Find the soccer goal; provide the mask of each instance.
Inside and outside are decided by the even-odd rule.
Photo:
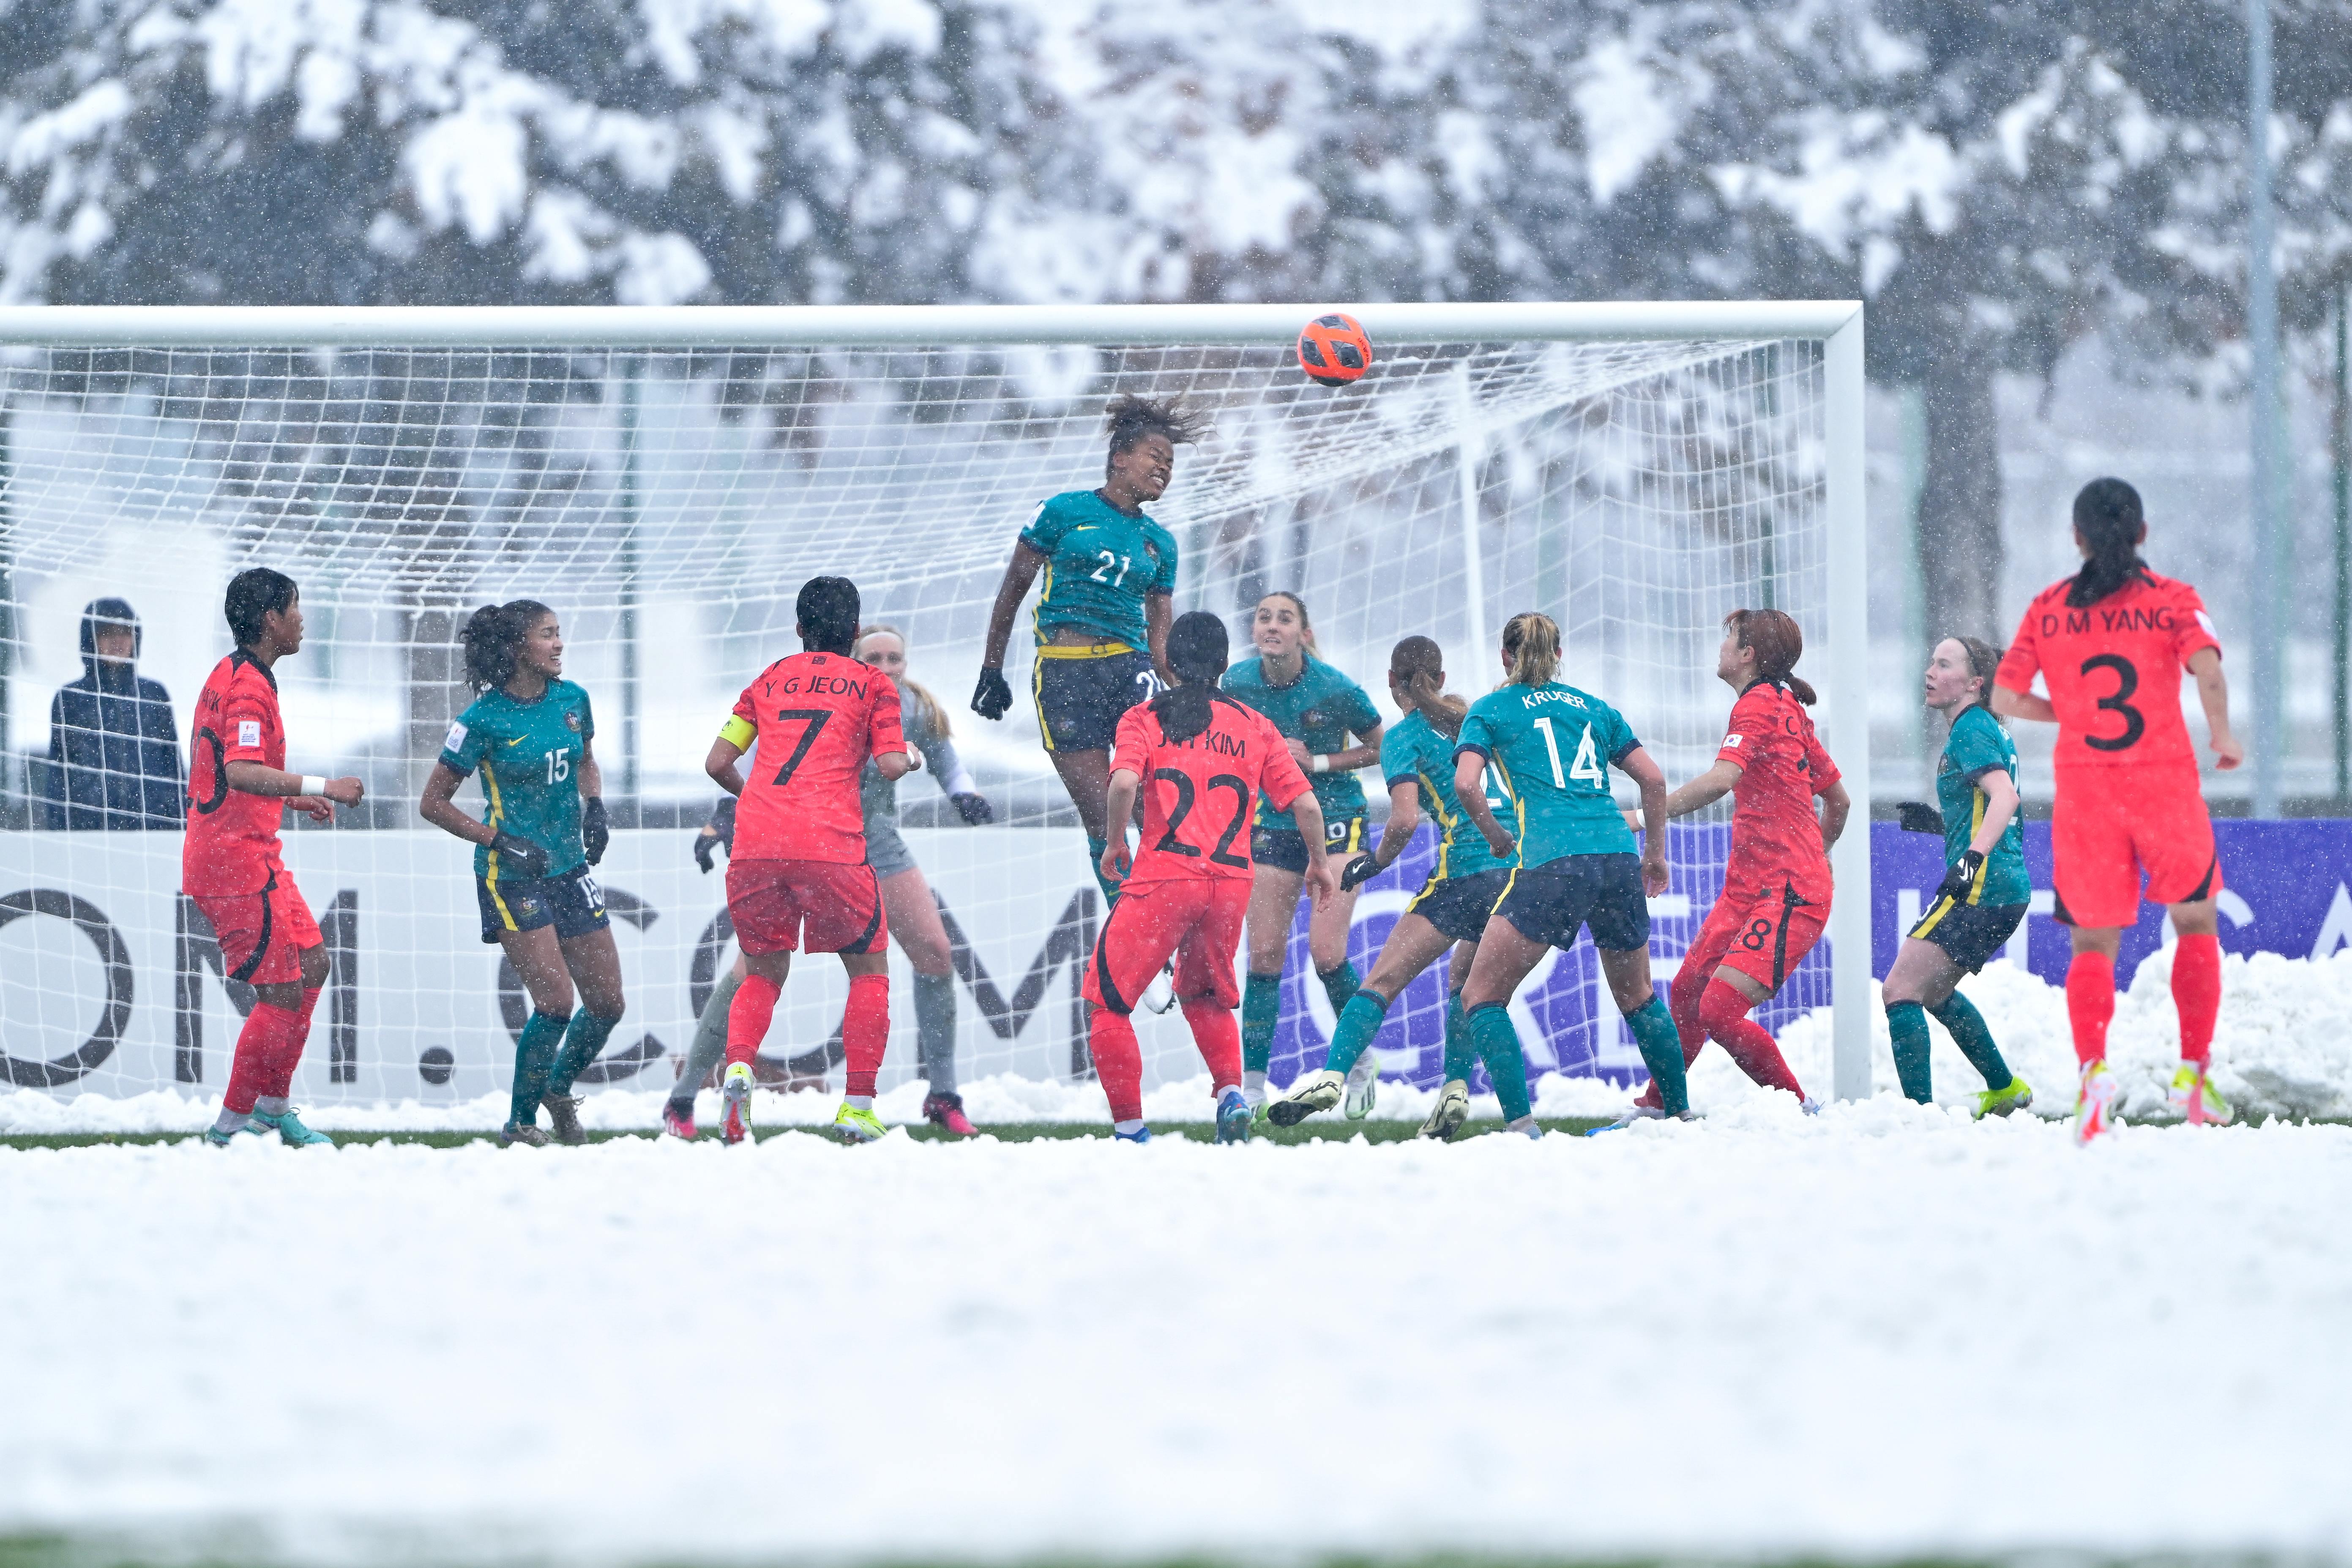
[[[1018,530],[1044,497],[1102,481],[1104,407],[1112,395],[1181,395],[1214,422],[1153,510],[1181,548],[1178,608],[1226,614],[1247,658],[1250,606],[1274,590],[1297,593],[1310,608],[1318,655],[1361,684],[1385,713],[1388,650],[1399,637],[1433,636],[1446,650],[1450,687],[1475,696],[1497,679],[1496,636],[1523,609],[1554,616],[1565,634],[1563,678],[1613,702],[1676,783],[1710,763],[1731,698],[1713,675],[1721,620],[1729,610],[1768,605],[1792,613],[1806,637],[1823,736],[1856,799],[1828,942],[1794,976],[1765,1022],[1833,1003],[1840,1095],[1870,1081],[1862,310],[1855,303],[1349,305],[1374,344],[1369,374],[1339,389],[1308,381],[1292,345],[1302,324],[1330,306],[0,310],[0,1047],[10,1081],[61,1094],[218,1093],[248,992],[223,976],[214,942],[178,881],[178,836],[99,829],[110,792],[129,798],[140,781],[93,775],[50,761],[50,694],[85,674],[83,605],[127,599],[142,621],[137,672],[168,689],[182,755],[199,685],[227,650],[221,589],[236,570],[268,564],[299,581],[309,639],[279,667],[291,766],[359,774],[370,804],[327,830],[289,826],[287,861],[316,910],[334,960],[297,1094],[309,1102],[458,1101],[503,1089],[525,1005],[519,982],[481,938],[467,847],[420,822],[417,794],[450,720],[465,705],[456,634],[468,609],[527,595],[562,618],[567,673],[594,704],[595,745],[618,831],[598,874],[618,925],[629,1015],[591,1079],[622,1088],[667,1088],[703,999],[732,957],[721,878],[696,867],[691,841],[716,798],[699,762],[738,691],[766,662],[794,648],[793,597],[818,572],[847,574],[865,593],[866,620],[900,627],[913,679],[937,696],[995,820],[969,826],[925,774],[899,787],[906,837],[943,911],[958,982],[961,1070],[1082,1079],[1087,1070],[1076,977],[1100,916],[1080,837],[1029,711],[1025,621],[1009,658],[1016,707],[992,724],[969,710],[990,602]],[[1517,1005],[1532,1068],[1580,1075],[1639,1072],[1587,946],[1532,975]],[[1676,831],[1654,950],[1664,974],[1720,880],[1721,813]],[[845,989],[836,964],[806,963],[788,987],[768,1049],[822,1074]],[[1442,980],[1426,974],[1393,1011],[1381,1045],[1389,1072],[1433,1082],[1442,1039]],[[1295,934],[1276,1077],[1314,1056],[1332,1026]],[[1356,911],[1360,970],[1425,872],[1428,831],[1412,857],[1371,886]],[[1197,1070],[1181,1019],[1140,1017],[1152,1077]],[[885,1088],[914,1070],[905,955],[894,955],[894,1041]],[[137,772],[131,753],[107,752],[95,772]]]

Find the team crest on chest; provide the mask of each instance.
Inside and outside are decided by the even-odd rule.
[[[582,717],[577,710],[567,710],[563,717],[567,728],[576,733],[583,730]]]

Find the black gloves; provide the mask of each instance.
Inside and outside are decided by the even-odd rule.
[[[1012,705],[1013,695],[1000,667],[985,666],[981,670],[971,704],[973,711],[991,721],[1000,721]]]
[[[1382,868],[1371,852],[1362,852],[1352,858],[1342,869],[1339,880],[1340,890],[1344,892],[1352,890],[1380,873]]]
[[[730,858],[736,821],[737,801],[731,795],[720,798],[709,823],[694,840],[692,851],[695,859],[704,875],[714,869],[714,852],[722,848]]]
[[[1944,820],[1938,808],[1922,803],[1906,801],[1898,803],[1896,809],[1900,826],[1903,831],[1943,835],[1945,831]]]
[[[1971,848],[1963,852],[1960,858],[1948,868],[1935,894],[1937,900],[1949,899],[1956,903],[1965,902],[1970,894],[1971,887],[1983,865],[1985,857]]]
[[[591,867],[598,864],[609,845],[611,836],[606,807],[599,796],[586,798],[583,803],[582,833],[585,857]]]
[[[501,829],[488,847],[518,878],[527,880],[543,877],[549,869],[550,858],[546,851],[535,843]]]
[[[985,797],[976,793],[965,793],[950,795],[950,801],[966,825],[976,826],[991,823],[993,819],[992,808]]]

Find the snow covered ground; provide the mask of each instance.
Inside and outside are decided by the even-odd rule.
[[[2352,1128],[2132,1126],[2087,1152],[2038,1119],[1984,1124],[1887,1098],[1805,1119],[1783,1097],[1599,1139],[1481,1137],[1462,1144],[919,1143],[897,1135],[860,1151],[789,1131],[746,1149],[628,1139],[577,1150],[131,1146],[0,1152],[0,1530],[235,1544],[221,1560],[642,1562],[1308,1555],[1341,1552],[1829,1553],[2240,1552],[2352,1559]]]

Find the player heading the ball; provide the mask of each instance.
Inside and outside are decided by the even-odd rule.
[[[287,743],[273,667],[302,647],[304,626],[296,583],[283,573],[259,566],[241,572],[227,584],[223,611],[236,647],[215,667],[199,695],[191,729],[193,755],[181,885],[213,927],[230,979],[253,984],[258,999],[239,1033],[221,1113],[205,1136],[215,1145],[226,1145],[237,1133],[275,1131],[290,1145],[330,1144],[331,1140],[306,1127],[289,1102],[291,1084],[330,967],[320,931],[283,862],[278,831],[288,805],[320,821],[331,821],[334,803],[356,806],[363,797],[362,780],[350,776],[330,779],[285,772]]]
[[[509,1119],[500,1143],[546,1144],[536,1116],[543,1104],[561,1143],[585,1143],[573,1083],[600,1053],[625,1009],[619,961],[601,888],[592,873],[611,837],[593,743],[595,728],[588,693],[562,677],[563,637],[555,611],[533,599],[477,609],[462,630],[467,683],[478,694],[450,728],[419,804],[421,817],[475,847],[473,863],[483,942],[499,944],[530,995],[533,1008],[519,1037]],[[478,773],[484,806],[478,822],[455,805],[454,795],[468,773]]]
[[[728,910],[749,971],[730,1008],[723,1094],[722,1140],[738,1144],[749,1135],[749,1102],[756,1084],[751,1062],[767,1033],[794,949],[838,953],[849,978],[849,995],[842,1021],[847,1090],[833,1127],[843,1142],[866,1142],[884,1135],[871,1105],[888,1037],[887,920],[879,887],[867,859],[859,779],[868,759],[893,783],[920,765],[902,737],[900,692],[887,675],[853,657],[860,616],[859,591],[845,578],[819,575],[799,590],[795,629],[804,651],[775,661],[746,688],[706,758],[706,773],[739,802],[727,875]],[[759,755],[748,779],[736,764],[756,744]]]

